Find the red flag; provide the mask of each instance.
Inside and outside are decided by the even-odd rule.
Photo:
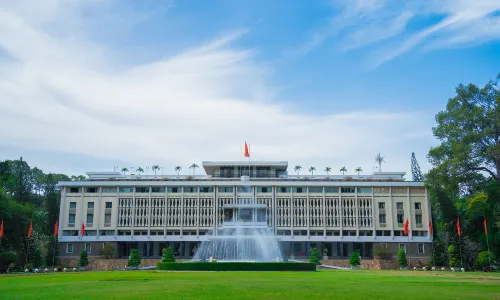
[[[461,234],[460,223],[460,219],[458,217],[456,225],[458,237],[459,236],[460,238]]]
[[[409,227],[409,222],[408,218],[407,218],[404,225],[404,235],[408,235]]]
[[[81,231],[81,235],[83,238],[85,230],[85,226],[83,222],[82,221]]]
[[[0,237],[1,239],[4,235],[4,221],[2,220],[0,227]]]
[[[32,220],[31,219],[30,224],[27,237],[30,238],[33,230],[32,224]]]
[[[428,226],[430,235],[434,234],[433,233],[433,229],[431,221],[429,219]]]
[[[54,236],[55,238],[58,234],[58,229],[59,225],[58,224],[58,220],[57,220],[54,226]]]
[[[487,224],[486,218],[484,218],[483,225],[485,234],[488,235]]]
[[[244,156],[246,157],[250,157],[249,148],[249,147],[245,141],[245,149]]]

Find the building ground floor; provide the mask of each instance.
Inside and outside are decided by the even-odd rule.
[[[350,257],[354,251],[359,250],[362,259],[372,259],[382,255],[387,259],[396,258],[399,249],[404,249],[408,258],[413,258],[424,259],[432,256],[432,244],[423,242],[389,242],[385,243],[375,242],[334,242],[304,241],[280,241],[279,243],[283,256],[289,259],[303,259],[309,257],[312,248],[318,248],[323,256],[328,256],[328,259],[345,259]],[[202,242],[198,241],[153,241],[89,242],[77,241],[79,242],[60,242],[58,248],[60,257],[78,257],[83,250],[86,250],[90,257],[97,257],[102,255],[102,250],[106,243],[111,244],[114,250],[114,258],[127,258],[130,254],[131,249],[137,249],[142,258],[160,258],[164,248],[171,247],[174,251],[175,256],[180,259],[191,259]]]

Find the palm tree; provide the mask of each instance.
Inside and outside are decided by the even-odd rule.
[[[152,171],[154,171],[155,176],[158,169],[159,171],[160,169],[159,165],[154,165],[151,167]]]
[[[347,173],[347,170],[345,166],[341,168],[340,171],[340,173],[341,171],[343,176],[346,171]]]
[[[176,166],[175,169],[175,171],[177,172],[178,176],[179,174],[182,169],[180,166]]]
[[[127,168],[122,168],[122,170],[121,170],[124,175],[125,175],[125,173],[129,171]]]
[[[331,171],[331,167],[326,167],[324,171],[327,173],[328,176],[330,171]]]
[[[190,167],[190,169],[193,169],[193,175],[195,175],[195,172],[196,168],[200,168],[199,167],[197,164],[193,163]]]
[[[359,167],[355,169],[355,172],[357,172],[358,176],[361,171],[362,173],[362,168],[360,167]]]
[[[309,172],[313,175],[314,175],[314,170],[315,172],[316,168],[312,166],[309,168]]]
[[[379,152],[376,157],[375,155],[375,162],[379,164],[379,172],[382,172],[381,168],[381,164],[384,162],[385,162],[385,161],[384,157],[382,157]]]
[[[145,170],[140,167],[139,166],[136,170],[136,171],[139,175],[144,172],[144,171]]]
[[[298,173],[296,174],[299,175],[299,173],[302,168],[300,165],[296,165],[294,168],[294,171]]]

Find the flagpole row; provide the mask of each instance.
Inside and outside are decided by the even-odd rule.
[[[487,222],[485,217],[484,220],[483,224],[486,237],[487,241],[488,256],[489,260],[489,265],[491,271],[491,256],[489,246],[489,239],[488,237]]]

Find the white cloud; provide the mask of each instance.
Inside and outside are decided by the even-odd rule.
[[[127,62],[113,60],[118,49],[111,49],[87,38],[93,32],[81,32],[77,34],[54,32],[53,27],[85,23],[80,13],[81,5],[59,6],[66,1],[54,1],[52,8],[46,7],[40,22],[32,18],[36,11],[26,11],[22,7],[12,6],[0,11],[0,49],[5,55],[0,61],[0,100],[2,109],[0,121],[0,147],[27,148],[42,151],[56,151],[111,160],[128,162],[132,165],[148,165],[159,163],[171,171],[176,164],[184,165],[205,160],[237,160],[241,158],[241,145],[245,140],[252,144],[252,157],[259,160],[289,160],[291,164],[315,165],[319,171],[329,164],[335,170],[344,165],[351,170],[361,165],[366,172],[372,172],[373,156],[381,151],[387,158],[387,169],[408,171],[411,151],[416,151],[423,155],[432,139],[430,131],[431,119],[417,112],[392,113],[380,111],[363,111],[339,114],[313,115],[292,111],[286,106],[278,104],[271,96],[263,100],[261,95],[274,95],[274,89],[267,84],[268,69],[258,61],[254,50],[237,48],[231,43],[245,32],[235,31],[163,59],[127,68]],[[86,167],[75,161],[82,173]],[[98,1],[84,5],[99,5]],[[49,29],[43,24],[51,24]]]

